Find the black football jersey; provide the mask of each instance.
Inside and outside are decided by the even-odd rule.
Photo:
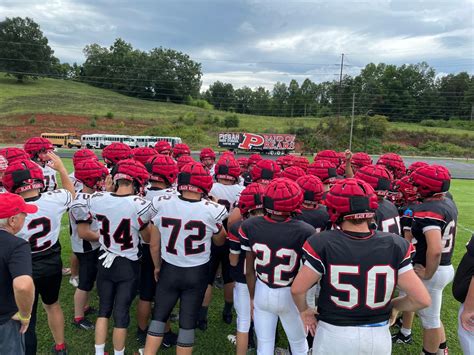
[[[398,277],[404,272],[412,269],[411,258],[414,251],[412,245],[398,235],[376,231],[369,233],[353,233],[349,234],[337,229],[313,235],[304,245],[304,256],[306,265],[321,275],[321,289],[318,301],[318,319],[337,326],[357,326],[383,322],[389,319],[391,308],[390,302],[397,283]]]
[[[330,228],[329,214],[328,214],[326,206],[322,205],[318,205],[316,209],[302,209],[302,213],[297,215],[295,219],[301,220],[313,226],[316,230],[316,232],[320,232],[329,228]]]
[[[233,280],[240,283],[246,283],[245,270],[245,261],[246,253],[241,248],[241,244],[238,231],[243,221],[238,221],[231,225],[228,231],[227,238],[229,246],[230,253],[235,255],[239,255],[239,260],[237,266],[230,266],[230,274]]]
[[[466,298],[472,277],[474,277],[474,233],[466,247],[467,250],[460,263],[456,272],[453,283],[452,289],[453,295],[458,302],[464,303]]]
[[[302,249],[304,242],[316,231],[312,226],[302,221],[289,218],[280,222],[273,220],[267,216],[255,217],[245,220],[242,224],[239,230],[243,250],[252,251],[256,254],[255,265],[257,276],[260,280],[272,288],[287,287],[291,285],[300,267],[300,263],[303,251]]]
[[[394,204],[386,199],[381,199],[383,200],[379,200],[379,205],[376,211],[375,219],[378,227],[377,229],[380,231],[401,235],[400,228],[400,219],[398,210]]]
[[[424,233],[429,230],[438,229],[441,231],[442,239],[442,252],[440,265],[450,265],[455,242],[458,211],[452,199],[442,198],[444,199],[423,202],[416,206],[413,211],[413,220],[411,230],[414,239],[413,243],[415,244],[416,252],[412,262],[426,266],[426,261],[427,243]]]

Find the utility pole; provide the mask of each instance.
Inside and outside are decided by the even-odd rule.
[[[340,75],[339,81],[338,96],[338,111],[337,115],[338,121],[340,117],[341,105],[341,99],[342,81],[343,72],[344,60],[344,53],[342,53],[341,56]]]
[[[353,93],[352,102],[352,113],[351,122],[350,135],[349,150],[353,151],[352,150],[352,145],[353,129],[354,121],[355,103],[355,93]]]

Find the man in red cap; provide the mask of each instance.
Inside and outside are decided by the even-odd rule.
[[[22,228],[27,213],[35,213],[38,208],[34,205],[26,204],[21,196],[9,193],[1,193],[0,198],[0,238],[2,245],[0,249],[0,280],[2,280],[2,287],[0,287],[0,348],[4,354],[25,354],[24,334],[29,326],[34,298],[34,285],[32,277],[32,265],[30,248],[27,242],[15,236]]]

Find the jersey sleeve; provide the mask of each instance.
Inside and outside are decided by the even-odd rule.
[[[47,197],[56,203],[57,203],[59,209],[61,213],[65,212],[71,205],[73,201],[72,195],[68,190],[62,189],[58,189],[45,193],[49,196]]]
[[[399,251],[398,276],[399,276],[408,271],[412,269],[412,259],[415,253],[414,246],[406,240],[398,237],[394,237],[394,241]]]
[[[321,257],[325,242],[324,244],[322,237],[321,239],[318,234],[312,236],[307,240],[303,246],[303,253],[305,260],[304,265],[309,267],[315,272],[320,275],[324,275],[326,272],[326,267],[324,259]]]
[[[135,196],[133,200],[134,203],[137,211],[138,221],[141,229],[145,227],[149,224],[152,219],[156,214],[156,210],[153,207],[152,203],[149,201],[141,197],[137,196]]]
[[[423,210],[418,210],[414,212],[413,224],[415,222],[424,233],[430,230],[437,230],[441,231],[445,227],[447,223],[445,217],[442,213],[437,211]]]
[[[91,214],[88,202],[89,199],[83,198],[81,195],[80,198],[76,198],[72,203],[70,209],[70,215],[73,222],[77,224],[82,223],[92,223],[92,214]]]
[[[244,222],[244,224],[243,222],[238,230],[239,238],[239,240],[241,244],[241,249],[245,250],[246,251],[251,251],[251,248],[248,236],[248,227],[247,229],[248,223]]]
[[[223,226],[223,221],[228,217],[228,213],[226,207],[222,205],[215,203],[211,201],[206,201],[206,205],[209,206],[211,213],[212,219],[211,217],[210,225],[213,232],[215,234],[219,233],[221,229]]]
[[[241,224],[241,223],[236,222],[238,223],[231,224],[233,225],[229,228],[227,235],[227,237],[229,244],[230,253],[233,254],[240,254],[241,250],[241,245],[239,237],[239,228]]]

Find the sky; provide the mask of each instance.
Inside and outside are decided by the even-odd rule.
[[[412,64],[424,61],[434,67],[439,76],[464,71],[474,74],[474,0],[267,0],[40,0],[0,0],[0,17],[31,16],[40,26],[60,61],[81,63],[85,60],[82,50],[86,44],[96,43],[109,47],[118,36],[129,42],[136,48],[146,51],[160,46],[184,52],[203,65],[202,91],[216,80],[232,83],[235,88],[245,86],[271,88],[278,81],[287,82],[294,78],[301,83],[306,77],[315,82],[338,79],[340,70],[341,54],[344,53],[343,74],[357,75],[367,63]]]

